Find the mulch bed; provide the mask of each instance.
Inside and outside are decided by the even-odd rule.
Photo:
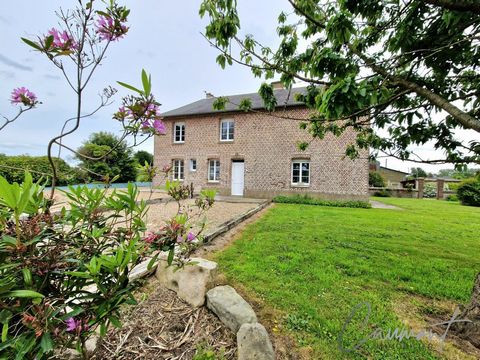
[[[121,329],[114,329],[110,331],[98,346],[92,359],[114,359],[118,360],[153,359],[184,360],[193,359],[198,347],[207,348],[218,353],[223,353],[225,359],[236,359],[236,337],[218,318],[205,307],[195,309],[177,297],[174,292],[164,288],[153,278],[140,290],[141,294],[136,294],[136,299],[148,297],[138,305],[125,308],[122,318],[123,325]]]

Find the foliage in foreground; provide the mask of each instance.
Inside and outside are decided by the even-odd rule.
[[[120,326],[119,311],[121,304],[136,304],[132,293],[133,285],[129,280],[129,274],[140,261],[157,250],[168,252],[168,265],[182,266],[186,265],[190,254],[201,242],[206,219],[202,219],[200,230],[194,230],[196,219],[213,205],[215,193],[210,191],[202,192],[195,204],[200,212],[180,203],[191,196],[187,188],[177,182],[168,184],[168,192],[178,204],[177,214],[166,222],[158,231],[143,236],[146,229],[144,220],[147,210],[145,201],[137,201],[139,190],[131,183],[125,191],[101,189],[91,189],[85,186],[71,187],[64,194],[69,202],[60,212],[53,214],[49,211],[50,201],[43,198],[43,187],[33,182],[31,175],[27,173],[22,183],[9,183],[0,176],[0,323],[2,330],[0,349],[0,358],[17,359],[30,358],[43,359],[65,348],[75,348],[87,359],[85,343],[99,328],[101,337],[105,334],[109,325]],[[154,254],[148,265],[152,267],[159,254]]]
[[[465,205],[474,206],[480,206],[480,177],[477,178],[466,180],[459,185],[457,191],[457,196],[460,201]]]
[[[126,191],[114,191],[109,193],[104,189],[90,189],[84,186],[69,189],[66,193],[69,208],[63,208],[59,214],[52,214],[48,209],[47,201],[43,197],[43,188],[38,184],[33,183],[30,175],[26,174],[24,182],[10,184],[0,176],[0,317],[3,327],[0,353],[7,358],[44,358],[55,349],[66,347],[84,351],[85,340],[99,327],[103,335],[110,324],[119,326],[118,309],[124,303],[134,303],[128,277],[131,269],[138,263],[145,248],[140,235],[146,229],[143,219],[146,209],[145,203],[136,201],[138,190],[131,184]]]
[[[311,205],[334,207],[364,208],[368,209],[372,207],[368,201],[332,201],[324,200],[313,198],[307,195],[296,195],[292,196],[277,196],[273,198],[273,202],[278,203],[300,204]]]
[[[277,328],[293,337],[299,346],[313,359],[434,359],[438,358],[424,344],[413,339],[403,342],[370,340],[356,352],[347,354],[339,352],[337,340],[343,325],[356,305],[365,301],[371,303],[372,311],[368,327],[362,327],[362,318],[349,325],[351,330],[344,339],[346,346],[354,344],[377,327],[387,330],[403,326],[398,314],[402,309],[412,313],[416,306],[407,300],[431,299],[465,303],[470,299],[472,282],[480,266],[478,234],[480,230],[480,209],[449,202],[391,198],[380,201],[400,207],[403,211],[349,209],[281,204],[271,209],[258,221],[248,226],[237,241],[218,255],[216,259],[229,280],[237,284],[266,306],[275,310],[269,322],[277,324]],[[447,321],[452,314],[442,314],[440,318]]]

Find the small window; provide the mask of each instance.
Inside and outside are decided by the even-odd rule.
[[[209,160],[209,166],[208,177],[208,181],[213,182],[218,182],[220,179],[220,161],[218,160]]]
[[[196,159],[190,159],[190,170],[191,172],[195,172],[197,169],[197,163]]]
[[[223,141],[233,141],[234,139],[234,121],[232,120],[223,120],[221,121],[220,132],[220,140]]]
[[[174,128],[174,143],[184,143],[185,141],[185,124],[183,123],[175,123]]]
[[[309,186],[310,184],[310,162],[308,161],[293,161],[292,164],[292,185],[297,186]]]
[[[182,160],[173,160],[173,180],[177,180],[182,181],[184,180],[184,161]]]

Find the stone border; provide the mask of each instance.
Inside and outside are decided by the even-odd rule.
[[[212,232],[208,233],[204,236],[204,243],[208,243],[217,237],[225,233],[231,229],[247,219],[265,208],[270,204],[270,200],[265,200],[259,204],[259,205],[232,219],[227,221],[220,225],[214,230]]]
[[[257,317],[251,305],[236,292],[234,288],[228,285],[215,287],[214,282],[217,272],[217,263],[199,258],[192,258],[193,264],[179,270],[167,266],[166,260],[160,260],[156,272],[156,276],[161,285],[175,291],[178,297],[196,308],[202,306],[206,303],[206,307],[216,315],[230,330],[236,334],[238,355],[238,360],[275,360],[275,353],[267,331],[263,325],[258,322]]]

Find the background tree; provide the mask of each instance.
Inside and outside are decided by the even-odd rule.
[[[423,169],[420,167],[416,167],[411,169],[410,175],[409,177],[414,179],[423,178],[427,178],[428,176],[427,172]]]
[[[348,146],[345,152],[352,158],[359,156],[359,149],[372,148],[394,158],[433,163],[480,163],[480,144],[478,140],[468,142],[456,137],[455,132],[460,129],[468,129],[476,140],[480,131],[479,71],[480,61],[480,13],[477,1],[429,0],[392,1],[354,0],[288,0],[291,6],[279,15],[277,32],[281,43],[276,50],[260,43],[251,35],[239,36],[240,22],[235,0],[203,0],[199,15],[211,17],[204,36],[221,52],[216,61],[223,67],[234,62],[250,67],[255,76],[271,80],[277,73],[288,88],[295,80],[310,84],[306,95],[300,97],[313,111],[309,123],[301,125],[309,130],[314,138],[323,138],[328,131],[338,136],[350,127],[357,131],[356,143]],[[410,145],[420,146],[431,140],[435,148],[443,151],[444,156],[428,160],[413,156]],[[276,103],[271,86],[263,84],[259,92],[269,110],[274,110]]]
[[[143,166],[145,163],[146,161],[149,165],[153,165],[154,158],[152,154],[147,151],[141,150],[139,151],[137,151],[134,155],[135,160],[137,161],[139,165]]]
[[[480,169],[476,168],[472,168],[464,167],[465,168],[455,169],[443,169],[438,172],[438,177],[449,177],[457,179],[465,179],[474,177],[478,174],[480,174]]]
[[[27,155],[9,156],[2,156],[0,153],[0,175],[4,177],[7,181],[20,183],[24,181],[25,171],[29,171],[32,175],[33,181],[36,182],[42,179],[45,185],[51,185],[51,167],[47,156],[35,156],[35,157]],[[79,182],[79,178],[77,169],[73,168],[62,159],[56,158],[53,160],[58,171],[58,185],[74,184]]]
[[[106,132],[93,133],[90,137],[77,151],[80,155],[76,157],[81,161],[81,167],[87,170],[95,180],[101,180],[107,175],[110,179],[119,175],[118,182],[124,182],[135,181],[136,177],[136,164],[132,154],[132,150],[128,146],[127,142],[122,140],[113,134]],[[102,158],[99,160],[96,158]]]

